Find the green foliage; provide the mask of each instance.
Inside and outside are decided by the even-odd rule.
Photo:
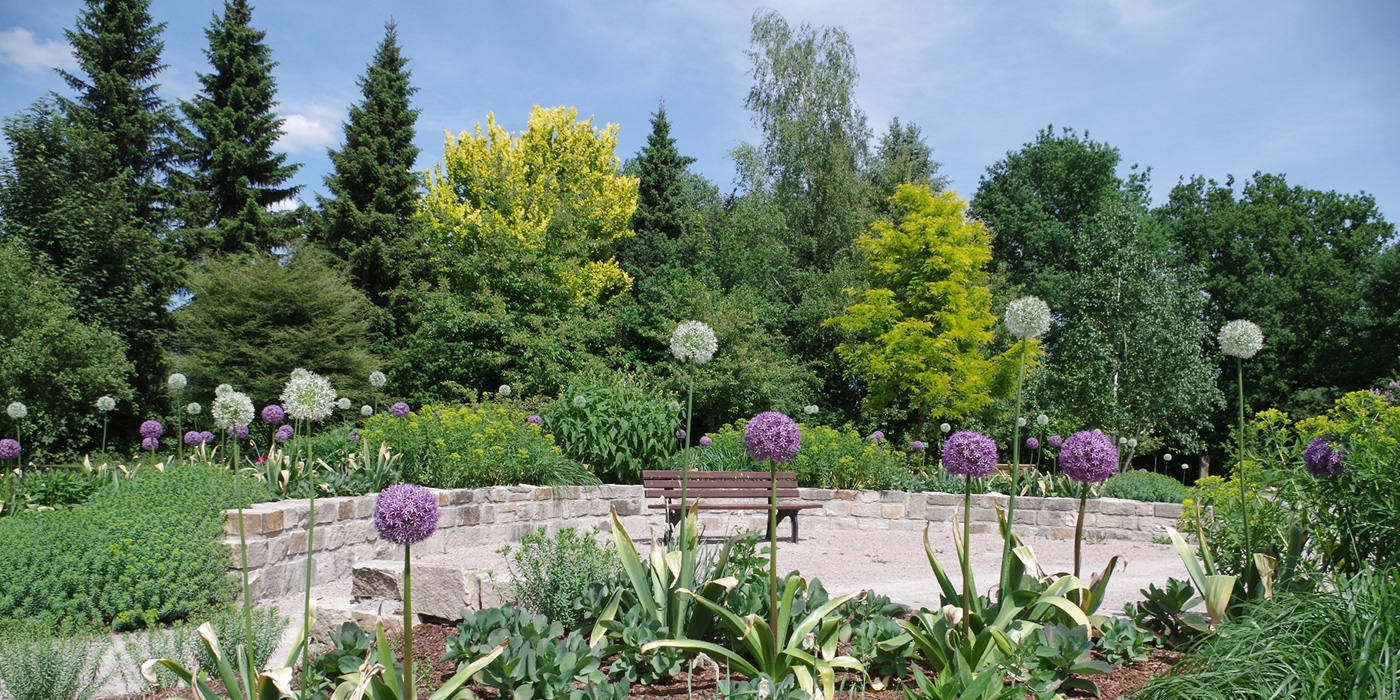
[[[608,483],[640,483],[642,470],[659,468],[665,458],[674,452],[680,444],[675,432],[685,426],[679,417],[679,403],[674,395],[663,394],[640,377],[619,373],[594,376],[580,376],[571,381],[556,400],[542,411],[545,427],[557,437],[564,454],[585,464],[594,475]]]
[[[131,479],[101,488],[86,505],[61,511],[23,514],[0,520],[0,617],[95,621],[121,629],[181,619],[228,596],[228,551],[222,540],[223,509],[248,505],[265,497],[262,487],[244,477],[216,467],[190,466],[164,471],[143,471]]]
[[[8,700],[86,700],[96,695],[107,677],[101,670],[102,657],[111,644],[101,637],[64,624],[55,630],[49,623],[23,620],[7,620],[0,628],[0,696]]]
[[[142,220],[124,174],[111,173],[111,149],[106,137],[51,103],[43,100],[28,111],[7,119],[4,128],[9,154],[0,165],[0,211],[4,212],[0,237],[19,241],[71,296],[64,294],[78,321],[117,334],[121,346],[88,331],[74,334],[85,348],[78,356],[122,352],[136,371],[132,381],[142,412],[156,402],[163,404],[164,360],[161,340],[171,321],[166,305],[184,274],[177,257],[171,254],[162,229]],[[124,398],[126,378],[107,390],[116,398]],[[7,239],[4,255],[8,263],[16,253]],[[101,393],[80,398],[89,404]],[[40,287],[36,292],[51,293],[52,287]],[[29,323],[30,330],[43,324]],[[11,338],[13,330],[0,334]],[[118,376],[132,372],[122,368]],[[109,346],[97,351],[96,344]]]
[[[907,454],[891,447],[886,443],[874,444],[851,428],[841,429],[805,423],[799,423],[802,436],[801,448],[791,462],[783,468],[795,472],[800,487],[843,489],[906,490],[916,483]],[[748,421],[740,420],[711,434],[711,446],[691,448],[689,456],[681,452],[666,463],[666,468],[677,469],[688,462],[696,469],[716,471],[753,471],[756,467],[743,442],[743,432]]]
[[[986,267],[991,257],[991,234],[981,222],[965,217],[966,203],[950,191],[935,196],[928,188],[902,185],[891,199],[897,224],[877,220],[855,245],[864,255],[871,288],[857,294],[844,313],[827,321],[855,339],[836,347],[850,377],[863,383],[866,394],[861,408],[867,415],[891,404],[908,405],[921,426],[929,420],[965,418],[984,409],[993,399],[990,377],[1021,353],[1012,351],[998,358],[988,357],[987,346],[994,337],[990,287]]]
[[[575,683],[602,685],[607,677],[600,669],[600,658],[576,630],[565,637],[561,623],[509,607],[467,613],[458,627],[458,637],[449,637],[444,661],[474,658],[509,640],[505,651],[480,670],[475,677],[478,683],[500,691],[503,697],[580,700],[591,690],[575,688]]]
[[[323,214],[313,227],[313,238],[349,263],[350,281],[381,309],[390,306],[394,291],[425,276],[420,230],[416,221],[420,176],[413,170],[419,150],[413,142],[419,110],[410,107],[410,99],[418,89],[411,85],[407,59],[400,52],[396,25],[391,19],[365,75],[358,80],[363,100],[351,106],[345,123],[343,147],[329,151],[333,172],[324,178],[332,197],[317,197]]]
[[[877,150],[865,173],[873,189],[872,196],[877,200],[876,208],[886,215],[892,214],[885,205],[895,194],[898,186],[904,184],[927,188],[936,193],[945,189],[949,181],[946,176],[938,174],[941,164],[932,159],[932,148],[926,142],[918,125],[912,122],[902,125],[896,116],[880,140]]]
[[[1058,135],[1048,128],[1037,133],[1036,139],[988,168],[972,201],[972,211],[994,231],[993,259],[1010,285],[1045,300],[1058,319],[1045,339],[1048,356],[1043,394],[1031,398],[1048,412],[1080,425],[1099,425],[1116,434],[1156,434],[1186,447],[1200,447],[1209,412],[1223,404],[1215,386],[1216,370],[1206,349],[1216,327],[1202,321],[1203,304],[1196,268],[1175,258],[1163,232],[1146,215],[1148,174],[1132,172],[1124,179],[1117,176],[1118,150],[1067,129]]]
[[[257,405],[276,402],[292,370],[300,366],[327,377],[343,396],[356,397],[367,404],[371,393],[366,379],[379,365],[366,348],[372,307],[362,294],[349,285],[343,273],[329,265],[324,254],[305,246],[284,261],[269,255],[211,261],[197,270],[187,284],[194,297],[176,313],[177,329],[172,339],[178,369],[188,376],[189,384],[183,396],[212,398],[215,386],[227,383],[248,394]]]
[[[13,240],[0,244],[0,317],[6,320],[0,327],[0,402],[23,401],[30,413],[19,425],[4,416],[2,435],[20,439],[26,461],[57,457],[70,458],[86,447],[95,429],[100,431],[101,413],[94,404],[97,397],[107,393],[117,400],[129,400],[133,394],[127,382],[133,366],[124,358],[124,347],[118,334],[78,320],[69,293],[34,268],[23,247]]]
[[[1101,497],[1128,499],[1145,502],[1175,503],[1180,504],[1190,497],[1190,490],[1174,478],[1161,474],[1130,470],[1111,477],[1105,482],[1100,493]]]
[[[371,637],[354,622],[346,621],[338,628],[330,633],[332,648],[314,658],[312,662],[311,671],[307,674],[305,684],[311,697],[329,697],[337,685],[336,680],[345,674],[355,672],[371,651]]]
[[[283,135],[282,120],[273,112],[277,99],[271,51],[264,42],[265,32],[251,27],[251,7],[246,0],[225,0],[222,16],[216,16],[205,31],[209,44],[206,53],[213,72],[197,74],[202,88],[192,101],[182,101],[180,106],[191,127],[181,132],[183,156],[191,168],[191,175],[184,184],[186,201],[182,211],[191,256],[221,253],[268,253],[285,238],[266,208],[294,196],[300,187],[286,185],[300,166],[286,164],[286,154],[273,151],[277,140]]]
[[[1107,662],[1114,665],[1124,666],[1148,659],[1148,646],[1154,642],[1154,635],[1139,628],[1134,620],[1114,617],[1106,620],[1101,627],[1102,634],[1093,644],[1102,654]]]
[[[619,579],[622,567],[612,546],[598,544],[596,532],[582,534],[571,527],[564,527],[551,535],[542,527],[536,532],[522,534],[517,549],[507,545],[500,552],[507,557],[513,601],[524,608],[553,620],[571,630],[577,628],[581,615],[575,604],[591,583]]]
[[[642,606],[634,604],[627,607],[619,617],[601,623],[608,633],[609,643],[601,647],[600,654],[606,658],[615,656],[609,668],[609,678],[619,679],[627,683],[648,685],[670,679],[682,670],[684,657],[680,650],[672,648],[660,648],[645,654],[640,651],[643,645],[667,637],[669,632],[656,617],[647,615]]]
[[[1168,577],[1165,589],[1158,589],[1153,583],[1146,589],[1141,589],[1142,601],[1125,605],[1125,613],[1136,625],[1154,634],[1162,645],[1170,649],[1182,650],[1190,647],[1210,633],[1210,622],[1200,613],[1190,611],[1202,602],[1189,581]]]
[[[1013,679],[1022,684],[1039,699],[1046,700],[1061,696],[1066,691],[1077,691],[1098,696],[1097,685],[1082,676],[1107,674],[1112,670],[1108,664],[1091,658],[1090,628],[1086,626],[1067,627],[1052,622],[1034,631],[1020,646],[1009,670]]]
[[[1202,298],[1208,300],[1204,313],[1209,328],[1218,329],[1228,320],[1246,318],[1260,325],[1265,337],[1264,349],[1250,361],[1245,404],[1257,408],[1272,406],[1296,415],[1326,410],[1326,401],[1341,392],[1365,389],[1394,368],[1395,345],[1377,346],[1376,324],[1384,321],[1368,304],[1368,297],[1387,283],[1377,276],[1383,245],[1395,238],[1394,225],[1386,221],[1371,194],[1350,195],[1289,185],[1283,175],[1256,173],[1236,192],[1233,177],[1222,184],[1198,176],[1177,185],[1157,214],[1186,258],[1203,269]],[[1226,371],[1219,384],[1229,397],[1237,395],[1234,373]]]
[[[180,682],[178,676],[164,668],[155,669],[156,681],[150,682],[140,676],[141,667],[147,660],[161,658],[174,660],[187,667],[193,667],[199,650],[195,628],[184,621],[179,621],[167,628],[149,627],[145,629],[129,632],[124,635],[122,648],[118,653],[117,659],[122,665],[120,672],[129,683],[142,683],[154,690],[158,690],[176,687]]]
[[[1337,582],[1336,592],[1289,593],[1250,603],[1243,616],[1224,625],[1167,676],[1153,679],[1134,696],[1145,700],[1202,699],[1254,697],[1287,697],[1305,700],[1328,698],[1383,698],[1400,696],[1400,585],[1396,570],[1378,570]]]
[[[599,482],[587,470],[561,453],[550,434],[526,422],[524,413],[498,405],[483,404],[460,406],[422,406],[405,419],[397,419],[386,413],[377,414],[368,420],[362,432],[362,441],[374,445],[385,442],[403,453],[402,470],[405,481],[435,488],[468,488],[485,486],[526,484],[547,485],[593,484]]]
[[[12,494],[11,503],[6,504],[4,515],[28,508],[50,509],[75,506],[85,503],[101,486],[111,481],[107,476],[90,469],[65,467],[44,471],[30,471],[0,475],[0,493]]]
[[[652,131],[636,159],[628,163],[627,171],[639,179],[637,207],[632,219],[633,237],[622,242],[619,253],[619,263],[635,279],[645,278],[663,266],[689,267],[697,263],[696,256],[708,247],[686,180],[687,168],[696,159],[680,155],[670,134],[671,126],[663,103],[651,118]]]
[[[248,637],[246,622],[241,606],[227,606],[219,609],[209,621],[220,641],[222,647],[230,651],[238,645],[243,645],[256,668],[266,668],[269,660],[281,641],[283,632],[289,620],[281,616],[276,608],[256,608],[252,613],[253,631],[251,641]],[[201,647],[198,655],[200,668],[211,675],[218,673],[217,661],[207,647]]]

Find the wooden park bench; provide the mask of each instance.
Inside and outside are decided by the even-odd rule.
[[[768,511],[770,494],[770,473],[765,471],[704,471],[690,470],[686,497],[701,511],[747,510],[752,511]],[[649,505],[650,509],[665,509],[668,522],[673,525],[679,521],[686,508],[681,502],[682,472],[674,470],[643,470],[644,495],[646,499],[662,499],[662,503]],[[798,514],[801,510],[821,507],[821,504],[787,500],[800,498],[794,472],[777,472],[777,523],[787,518],[791,523],[792,542],[798,542]]]

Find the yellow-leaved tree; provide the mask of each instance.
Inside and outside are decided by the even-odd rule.
[[[595,130],[592,118],[580,121],[575,107],[533,107],[526,130],[512,135],[489,114],[485,125],[455,137],[447,135],[443,162],[426,176],[425,218],[438,265],[459,293],[486,288],[521,294],[536,301],[581,307],[591,301],[604,301],[630,288],[631,280],[613,258],[614,242],[633,233],[629,225],[637,203],[638,179],[620,173],[620,159],[615,155],[617,124]]]
[[[849,377],[864,384],[863,411],[875,411],[892,405],[905,407],[915,413],[920,428],[931,418],[954,420],[978,413],[1010,389],[1020,348],[992,357],[988,351],[997,317],[992,313],[987,266],[991,259],[991,233],[982,222],[966,217],[967,202],[949,190],[935,195],[927,186],[900,185],[890,200],[896,223],[879,220],[857,239],[872,288],[862,292],[848,290],[855,298],[842,314],[826,321],[854,338],[836,348]]]

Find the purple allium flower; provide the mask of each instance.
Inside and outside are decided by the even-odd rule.
[[[1027,438],[1025,442],[1025,445],[1028,449],[1033,451],[1039,449],[1040,443],[1037,438],[1032,436]]]
[[[1345,451],[1334,446],[1332,435],[1313,439],[1309,443],[1304,452],[1304,464],[1308,472],[1318,478],[1336,477],[1344,471],[1344,461],[1347,455]]]
[[[159,448],[160,442],[159,438],[153,437],[147,437],[142,440],[142,449],[144,450],[153,452]]]
[[[1048,446],[1055,449],[1059,449],[1063,444],[1063,438],[1058,435],[1051,435],[1047,440]]]
[[[18,458],[21,453],[21,444],[16,440],[9,438],[0,439],[0,460],[6,460]]]
[[[424,487],[412,484],[395,484],[384,489],[377,498],[373,510],[373,520],[380,537],[398,545],[414,545],[430,537],[438,528],[439,510],[436,496]]]
[[[700,437],[698,443],[702,446],[710,446],[712,443],[712,439],[707,435]]]
[[[527,417],[527,423],[529,423],[538,426],[542,426],[542,417],[536,414],[533,414]]]
[[[200,431],[192,430],[186,432],[183,436],[183,441],[186,446],[193,447],[202,443],[202,437]]]
[[[277,442],[285,442],[291,438],[294,434],[294,428],[290,425],[282,425],[275,432],[274,437]]]
[[[391,407],[390,411],[393,416],[397,418],[405,418],[410,412],[410,408],[408,404],[404,402],[396,402]]]
[[[146,420],[140,426],[139,431],[143,438],[158,438],[162,436],[163,432],[163,427],[160,422],[153,420]]]
[[[249,428],[245,425],[236,425],[234,426],[230,426],[227,431],[229,436],[241,440],[247,438],[249,433]]]
[[[200,434],[202,444],[211,444],[214,442],[215,438],[214,434],[210,431],[202,431]]]
[[[360,439],[360,434],[356,431],[350,431],[347,436],[347,441],[351,444],[357,444]]]
[[[677,429],[675,432],[675,436],[677,440],[682,440],[686,439],[687,434],[684,429]]]
[[[982,478],[994,473],[997,465],[997,449],[994,441],[986,435],[973,431],[959,431],[949,437],[943,449],[943,463],[950,474]]]
[[[799,426],[791,418],[782,413],[774,411],[768,411],[759,414],[749,421],[744,431],[744,440],[751,457],[758,461],[772,460],[777,463],[787,463],[794,457],[800,447],[801,437]]]
[[[1065,439],[1060,457],[1062,471],[1065,476],[1082,483],[1102,483],[1116,472],[1119,456],[1118,448],[1108,436],[1096,431],[1080,431]]]
[[[884,433],[880,430],[874,430],[869,437],[872,442],[877,443],[883,442],[885,439]]]
[[[264,407],[261,412],[261,417],[264,422],[273,425],[281,424],[285,418],[285,413],[282,407],[276,404],[271,404]]]
[[[924,442],[917,440],[911,442],[910,449],[915,452],[923,452],[927,446]]]

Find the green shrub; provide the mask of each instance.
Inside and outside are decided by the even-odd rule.
[[[908,455],[886,444],[872,444],[853,429],[842,430],[819,425],[799,424],[802,437],[801,446],[793,461],[780,469],[795,471],[799,486],[832,489],[909,490],[917,487],[919,481],[910,469]],[[711,434],[712,445],[694,448],[671,457],[664,466],[669,469],[680,469],[689,458],[694,469],[725,471],[743,471],[766,470],[750,458],[742,438],[747,421],[740,420]]]
[[[7,700],[83,700],[94,696],[106,678],[100,675],[101,658],[109,644],[103,637],[74,630],[71,626],[65,625],[56,630],[47,624],[35,621],[12,621],[6,623],[0,633],[0,698]]]
[[[640,483],[642,470],[661,468],[663,462],[681,446],[675,432],[683,427],[679,401],[638,379],[625,374],[615,373],[610,375],[578,378],[571,382],[556,401],[545,408],[542,414],[545,426],[556,435],[565,454],[585,464],[602,480],[609,483]]]
[[[561,453],[552,436],[526,421],[525,414],[495,404],[460,406],[423,406],[401,420],[383,412],[368,419],[361,438],[376,446],[382,441],[403,454],[402,467],[404,481],[436,488],[463,488],[518,484],[553,485],[594,484],[599,482],[579,464]]]
[[[222,540],[222,510],[265,499],[264,487],[247,478],[216,467],[190,466],[163,471],[142,471],[130,480],[101,488],[86,505],[59,511],[20,514],[0,521],[0,618],[30,618],[100,622],[120,629],[179,619],[227,597],[229,553]]]
[[[1182,504],[1190,495],[1189,489],[1172,477],[1161,474],[1133,470],[1111,476],[1105,483],[1101,492],[1102,497],[1126,499],[1147,502],[1170,503]]]
[[[247,638],[247,626],[242,607],[237,605],[220,608],[210,620],[224,654],[231,654],[238,644],[242,644],[251,651],[255,667],[266,668],[268,660],[279,644],[288,619],[279,615],[276,608],[255,608],[252,612],[253,633],[251,644]],[[199,665],[212,677],[218,677],[217,663],[206,646],[198,645]]]
[[[569,629],[574,628],[583,612],[574,605],[592,582],[611,580],[621,575],[621,563],[611,545],[600,545],[593,533],[580,533],[569,526],[550,536],[544,528],[522,535],[518,548],[505,547],[500,551],[508,556],[507,566],[512,580],[512,589],[516,604],[532,612],[543,615]]]

